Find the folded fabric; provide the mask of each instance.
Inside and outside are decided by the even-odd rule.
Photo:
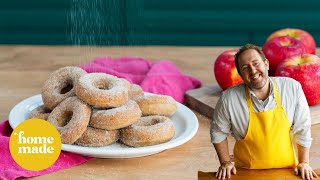
[[[140,85],[145,92],[149,92],[157,94],[162,94],[171,96],[177,101],[182,103],[184,100],[184,95],[186,91],[192,89],[196,88],[201,87],[201,81],[191,76],[185,75],[179,70],[173,62],[166,60],[161,60],[154,62],[143,58],[135,57],[124,57],[113,59],[110,57],[100,57],[102,58],[97,58],[87,64],[79,66],[89,73],[97,72],[101,72],[117,76],[117,77],[126,79],[131,83]]]
[[[5,122],[0,123],[0,153],[1,157],[0,166],[0,179],[3,180],[10,180],[15,179],[19,177],[30,177],[37,176],[54,172],[84,163],[93,158],[87,157],[67,152],[61,151],[60,155],[56,162],[51,166],[48,168],[44,170],[38,171],[30,171],[23,168],[18,165],[13,159],[10,153],[9,146],[9,139],[12,132],[12,129],[9,124],[8,121],[3,121]]]

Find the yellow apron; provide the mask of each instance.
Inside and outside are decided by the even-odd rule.
[[[244,139],[236,141],[234,149],[235,166],[238,167],[252,169],[286,168],[294,168],[297,164],[297,160],[290,136],[290,126],[289,121],[283,108],[278,93],[277,86],[273,83],[276,107],[270,110],[262,112],[254,112],[254,111],[248,88],[246,86],[246,97],[249,110],[249,123],[247,133]]]

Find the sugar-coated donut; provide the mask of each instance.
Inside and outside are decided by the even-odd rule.
[[[143,116],[156,115],[170,116],[176,112],[177,111],[177,107],[176,102],[171,96],[163,95],[159,95],[154,94],[150,95],[140,96],[136,98],[134,98],[134,101],[136,101],[140,108]]]
[[[128,90],[128,94],[131,86],[131,83],[127,80],[123,78],[118,78],[119,79],[123,81],[124,85]],[[115,77],[117,78],[116,76]]]
[[[144,95],[144,91],[142,90],[141,86],[140,86],[136,84],[131,84],[131,86],[129,92],[129,99],[133,99],[139,97],[137,96],[142,96]]]
[[[120,140],[126,145],[135,147],[148,146],[162,143],[166,142],[170,140],[174,137],[175,133],[175,128],[173,123],[168,117],[162,116],[148,116],[144,117],[141,117],[141,119],[130,126],[126,128],[121,129],[121,133]]]
[[[79,83],[76,86],[76,95],[81,99],[91,105],[96,107],[109,108],[117,107],[122,105],[128,101],[128,93],[130,85],[128,81],[108,74],[102,73],[91,73],[83,76],[79,79]]]
[[[29,117],[29,119],[33,118],[44,119],[42,120],[47,120],[49,115],[50,115],[51,110],[50,110],[43,105],[39,106],[31,111]]]
[[[59,69],[53,72],[45,82],[42,89],[42,99],[46,107],[51,110],[55,108],[58,104],[67,98],[73,96],[75,96],[75,92],[74,87],[80,77],[87,73],[82,69],[78,67],[68,66]]]
[[[63,101],[55,108],[53,110],[50,114],[48,118],[49,122],[54,125],[60,134],[62,143],[67,144],[72,144],[78,139],[79,139],[84,132],[86,130],[90,120],[91,112],[91,107],[87,104],[75,96],[67,98]]]
[[[119,130],[111,130],[111,131],[99,129],[91,127],[88,127],[87,129],[78,140],[76,140],[75,144],[83,146],[96,147],[104,146],[109,145],[115,142],[119,139],[120,133],[119,135]]]
[[[128,126],[139,120],[141,116],[141,111],[139,107],[135,101],[129,100],[123,105],[119,107],[105,110],[100,110],[94,109],[92,113],[91,119],[89,123],[90,126],[101,129],[109,130],[113,130],[123,128]]]

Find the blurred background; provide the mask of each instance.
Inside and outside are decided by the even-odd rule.
[[[320,44],[320,14],[319,9],[320,1],[314,0],[305,1],[299,0],[277,0],[259,1],[249,0],[245,1],[231,0],[27,0],[0,0],[0,44],[79,45],[166,45],[193,46],[239,46],[249,42],[262,46],[268,36],[276,30],[289,27],[303,29],[313,35],[317,44]]]

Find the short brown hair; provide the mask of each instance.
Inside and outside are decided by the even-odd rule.
[[[251,49],[253,49],[257,51],[263,60],[264,62],[266,59],[266,58],[263,52],[260,47],[257,46],[252,44],[247,44],[243,46],[239,49],[239,50],[234,56],[235,61],[235,65],[237,69],[239,76],[240,74],[240,69],[238,59],[241,54],[245,51]]]

